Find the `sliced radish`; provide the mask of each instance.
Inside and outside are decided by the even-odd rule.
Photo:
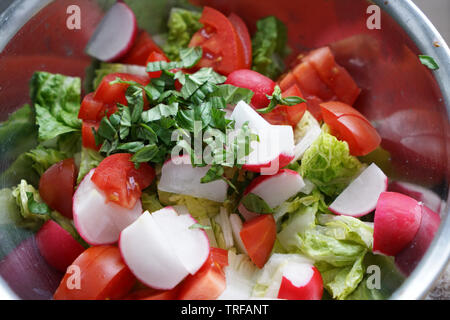
[[[193,274],[197,272],[206,260],[208,258],[210,245],[207,235],[203,229],[193,229],[190,227],[198,223],[190,214],[177,214],[177,212],[170,207],[166,207],[166,210],[161,210],[157,211],[152,214],[154,220],[167,239],[168,242],[172,249],[189,272],[189,273]]]
[[[191,228],[196,222],[189,214],[178,215],[172,207],[166,207],[151,214],[146,212],[131,225],[122,231],[119,242],[119,246],[124,260],[135,276],[148,286],[157,289],[172,289],[188,275],[197,272],[209,256],[209,243],[205,232],[198,228]]]
[[[233,235],[234,241],[238,250],[243,253],[248,254],[240,236],[240,233],[242,229],[243,225],[243,223],[239,215],[235,214],[231,214],[229,218]]]
[[[66,272],[67,267],[72,264],[72,263],[85,249],[79,242],[75,240],[69,232],[64,229],[57,223],[52,220],[48,220],[36,234],[36,239],[37,245],[41,254],[47,262],[50,265],[59,271]]]
[[[413,240],[395,256],[395,262],[399,269],[407,276],[413,271],[422,258],[432,241],[436,232],[439,228],[441,219],[439,215],[424,205],[422,205],[422,216],[420,226]]]
[[[371,212],[375,209],[379,197],[381,193],[387,191],[388,179],[387,177],[383,172],[376,164],[373,163],[368,167],[353,181],[347,187],[333,202],[329,207],[330,211],[336,214],[357,217],[361,217]]]
[[[298,254],[273,254],[260,272],[257,279],[257,286],[266,289],[259,292],[254,292],[258,297],[271,298],[293,299],[295,297],[299,299],[305,298],[320,299],[322,292],[321,287],[323,286],[321,277],[316,275],[316,271],[312,260]]]
[[[112,61],[117,60],[124,56],[132,46],[136,37],[137,31],[137,24],[135,16],[132,10],[123,2],[117,2],[107,12],[97,27],[86,48],[86,53],[93,57],[102,61]]]
[[[117,242],[121,231],[135,221],[142,214],[142,205],[140,199],[132,209],[128,209],[108,201],[106,195],[90,180],[95,171],[93,168],[83,179],[76,191],[73,198],[73,213],[75,226],[81,237],[87,242],[92,245],[111,244]]]
[[[323,292],[323,281],[320,273],[316,267],[309,264],[292,262],[284,267],[282,278],[277,298],[292,300],[321,300]]]
[[[389,184],[388,190],[390,191],[402,193],[411,197],[419,201],[424,203],[428,208],[437,213],[440,214],[445,207],[445,202],[434,192],[424,187],[414,184],[406,182],[394,181]]]
[[[250,144],[253,151],[246,157],[243,168],[250,171],[259,172],[266,174],[275,174],[281,168],[289,164],[294,157],[294,140],[292,127],[288,126],[272,125],[268,122],[250,106],[241,100],[233,110],[231,117],[235,122],[235,128],[241,128],[247,122],[251,131],[259,136],[259,141],[254,141]]]
[[[192,167],[189,155],[174,157],[163,164],[161,172],[161,178],[158,184],[158,189],[162,191],[193,196],[218,202],[224,202],[227,197],[228,184],[222,180],[218,180],[207,183],[201,183],[200,180],[206,174],[210,167]]]
[[[272,208],[276,208],[284,202],[301,191],[305,186],[302,177],[295,171],[288,169],[282,169],[277,174],[269,176],[261,175],[254,179],[244,192],[244,196],[250,193],[252,193],[260,197]],[[246,220],[255,216],[258,214],[250,212],[241,202],[238,208]]]
[[[394,256],[413,240],[420,226],[422,213],[422,206],[415,200],[402,194],[393,192],[383,192],[379,197],[375,212],[374,225],[374,233],[373,252],[387,255]]]

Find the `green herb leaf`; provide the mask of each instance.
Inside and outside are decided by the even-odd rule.
[[[437,70],[439,69],[439,65],[437,63],[432,57],[425,55],[419,55],[420,62],[427,67],[432,70]]]
[[[278,105],[293,106],[307,101],[302,98],[297,96],[292,96],[283,98],[282,95],[280,87],[278,86],[279,85],[275,86],[274,91],[271,96],[267,95],[266,94],[267,97],[270,101],[269,105],[265,108],[257,109],[258,112],[264,114],[271,112],[274,108],[275,109]]]
[[[261,214],[269,214],[273,213],[273,210],[262,198],[255,194],[251,193],[245,195],[242,200],[242,203],[246,209],[252,212],[258,213]]]
[[[192,225],[188,228],[191,229],[202,229],[206,230],[211,229],[211,226],[205,225],[203,225],[199,223],[196,223]]]

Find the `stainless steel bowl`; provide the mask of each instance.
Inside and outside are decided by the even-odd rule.
[[[450,50],[440,35],[423,13],[410,0],[375,0],[371,2],[363,0],[282,0],[272,1],[244,0],[196,0],[191,2],[211,5],[227,12],[233,11],[240,14],[251,27],[257,19],[266,15],[275,14],[288,25],[290,46],[294,49],[290,61],[299,53],[308,49],[331,43],[338,62],[346,67],[364,90],[356,105],[377,127],[383,138],[383,146],[391,153],[392,165],[389,169],[390,177],[423,185],[437,193],[449,203],[449,174],[450,136],[449,125],[450,103]],[[60,0],[16,0],[0,17],[0,120],[6,119],[8,114],[28,101],[28,80],[35,70],[45,70],[83,77],[90,60],[83,52],[85,45],[102,16],[103,12],[113,1],[109,0],[80,0],[75,2],[81,7],[82,21],[81,30],[70,30],[66,28],[67,8],[74,1]],[[442,219],[441,226],[426,254],[406,281],[396,290],[390,299],[421,299],[426,295],[446,265],[450,255],[450,218],[448,206],[441,213]],[[59,275],[48,269],[42,267],[42,263],[31,263],[25,259],[31,254],[25,250],[18,257],[17,270],[14,279],[6,279],[9,284],[13,283],[14,293],[0,278],[0,298],[51,298],[51,279],[57,279]],[[138,23],[152,33],[163,31],[165,18],[170,8],[177,0],[147,0],[145,9],[139,8],[143,1],[128,1],[138,14]],[[366,22],[369,15],[366,9],[374,3],[381,8],[381,29],[368,30]],[[434,57],[441,69],[431,72],[418,63],[417,54],[424,54]],[[4,171],[17,154],[11,149],[18,147],[11,145],[0,153],[0,171]],[[11,234],[3,238],[0,233],[0,247],[11,246]],[[32,276],[39,278],[31,291],[26,282]],[[0,180],[0,188],[6,183]],[[350,42],[346,41],[347,37],[353,37]],[[412,150],[410,145],[415,145],[417,149]],[[29,290],[30,294],[24,294],[24,290]]]

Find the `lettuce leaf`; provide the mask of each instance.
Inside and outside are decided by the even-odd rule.
[[[80,162],[78,175],[77,179],[77,183],[80,183],[81,181],[88,172],[92,169],[97,167],[104,158],[100,153],[94,150],[87,148],[83,147],[81,151],[81,158]]]
[[[373,227],[367,223],[364,222],[356,218],[348,216],[338,216],[330,214],[321,214],[317,216],[318,223],[326,227],[327,227],[325,233],[339,240],[347,240],[355,242],[364,246],[368,249],[372,249],[373,239]]]
[[[202,13],[194,11],[178,8],[173,8],[170,13],[168,24],[168,31],[167,42],[163,48],[168,58],[173,61],[179,60],[180,49],[187,47],[194,33],[204,26],[199,21]]]
[[[66,133],[80,131],[81,125],[81,120],[77,118],[80,106],[81,82],[80,78],[66,76],[58,74],[53,74],[46,72],[35,72],[31,80],[31,87],[30,94],[36,113],[36,122],[39,127],[39,141],[47,141]]]
[[[258,20],[256,24],[257,29],[252,39],[252,69],[273,79],[277,78],[284,70],[285,66],[283,60],[288,51],[286,43],[287,43],[287,29],[283,22],[273,16],[270,16],[265,18]]]
[[[342,300],[355,290],[362,280],[364,276],[364,271],[365,269],[362,263],[366,253],[365,250],[355,261],[352,266],[338,268],[325,264],[327,263],[321,264],[319,263],[316,265],[321,273],[325,288],[329,291],[333,298]]]
[[[321,192],[331,197],[336,196],[345,189],[358,173],[362,170],[363,166],[356,157],[350,156],[349,151],[348,144],[339,140],[330,134],[323,132],[319,137],[305,152],[302,159],[300,171],[302,176],[308,179],[318,187]]]
[[[33,161],[32,168],[41,176],[49,167],[58,162],[67,158],[68,158],[67,154],[58,150],[51,148],[47,148],[41,145],[40,144],[37,148],[33,149],[25,154]]]
[[[154,212],[163,208],[163,207],[159,201],[156,193],[143,192],[141,198],[143,211],[149,211],[150,213]]]

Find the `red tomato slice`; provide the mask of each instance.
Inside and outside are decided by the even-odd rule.
[[[274,81],[267,77],[255,71],[246,69],[241,69],[232,72],[228,76],[224,84],[229,84],[233,85],[237,87],[245,88],[251,90],[254,94],[251,100],[251,104],[255,109],[263,108],[267,107],[270,102],[266,95],[271,95],[273,92],[276,85]]]
[[[346,70],[336,63],[334,56],[329,47],[323,47],[309,53],[304,59],[304,61],[309,61],[318,73],[322,81],[327,84],[328,87],[333,90],[339,101],[352,105],[355,102],[361,91],[355,82]]]
[[[284,91],[288,89],[293,85],[297,83],[296,79],[292,71],[289,71],[289,72],[281,76],[279,80],[278,81],[280,87],[282,91]]]
[[[120,83],[110,85],[110,82],[116,80],[117,77],[125,81],[133,81],[137,82],[142,85],[147,85],[150,80],[148,77],[139,76],[123,73],[114,73],[105,76],[96,90],[93,98],[98,101],[102,102],[107,105],[116,105],[116,103],[120,103],[127,106],[127,101],[125,95],[125,93],[129,85]]]
[[[220,266],[213,258],[211,254],[205,263],[197,273],[193,275],[189,275],[180,285],[178,297],[179,300],[213,300],[218,298],[226,288],[226,281],[224,272]]]
[[[201,46],[203,50],[203,57],[197,65],[198,68],[205,67],[211,67],[217,72],[226,75],[230,74],[234,70],[242,69],[246,66],[243,46],[234,26],[227,17],[220,12],[212,8],[205,6],[199,21],[205,26],[194,34],[189,44],[189,47]]]
[[[142,289],[131,293],[124,298],[124,300],[176,300],[178,291],[178,287],[173,288],[175,289],[165,291],[163,290],[158,290],[150,288]]]
[[[251,38],[247,26],[241,17],[232,12],[228,17],[228,18],[235,28],[238,36],[242,43],[243,49],[244,54],[245,68],[250,69],[252,62],[252,47]]]
[[[68,269],[59,286],[54,295],[54,300],[94,300],[119,299],[128,293],[135,283],[136,279],[122,260],[119,249],[113,246],[96,246],[88,248],[71,264],[79,268]],[[74,287],[77,283],[79,278],[79,288]]]
[[[265,214],[245,222],[240,233],[241,238],[250,258],[258,268],[262,268],[269,258],[276,239],[276,224],[272,215]]]
[[[120,60],[121,63],[127,64],[142,65],[146,65],[147,58],[151,52],[157,52],[162,54],[163,52],[159,46],[154,42],[149,34],[145,31],[140,31],[132,47],[125,57]]]
[[[96,169],[91,179],[101,190],[105,192],[108,199],[126,208],[133,208],[137,201],[140,197],[143,189],[149,186],[155,177],[155,170],[146,163],[141,163],[138,170],[131,161],[131,154],[123,153],[111,155],[103,160]]]
[[[218,263],[222,268],[226,266],[228,266],[228,250],[223,249],[214,247],[211,247],[210,249],[211,251],[210,252],[212,259]]]
[[[160,53],[155,51],[151,53],[150,54],[147,59],[146,64],[146,65],[151,62],[164,61],[169,62],[169,59],[162,53]],[[161,76],[162,72],[163,71],[157,71],[155,72],[148,72],[150,78],[158,78]]]
[[[74,160],[70,158],[61,161],[53,165],[46,170],[41,177],[39,183],[39,192],[43,200],[48,206],[64,215],[66,217],[72,219],[73,214],[72,211],[72,200],[77,173],[77,169],[75,165]]]
[[[82,131],[81,129],[82,135],[82,144],[84,147],[92,149],[97,151],[99,150],[101,146],[96,146],[94,134],[93,135],[92,128],[93,128],[98,131],[99,126],[99,122],[83,121],[82,126]]]
[[[337,101],[329,101],[331,102],[321,103],[320,106],[322,115],[325,122],[330,126],[337,127],[337,119],[345,115],[350,115],[358,117],[365,121],[369,122],[361,113],[351,106],[347,104]]]
[[[333,134],[337,136],[338,138],[347,142],[349,146],[350,154],[357,156],[361,156],[366,155],[376,149],[381,142],[381,138],[377,131],[365,117],[354,108],[341,102],[329,102],[320,104],[325,123],[329,126]]]
[[[302,103],[292,106],[288,106],[280,105],[270,112],[266,114],[263,114],[263,116],[266,120],[272,124],[277,125],[289,125],[295,127],[300,120],[303,116],[307,108],[306,103]],[[303,96],[300,90],[296,84],[295,84],[281,94],[283,97],[296,96],[303,98]]]
[[[350,152],[353,156],[363,156],[368,154],[377,148],[381,142],[381,138],[375,128],[371,124],[357,116],[346,115],[341,117],[337,120],[338,124],[337,132],[338,132],[337,136],[348,143]]]
[[[94,99],[94,94],[93,92],[88,94],[83,98],[78,115],[78,118],[84,120],[93,121],[97,121],[100,114],[104,107],[103,103]]]

